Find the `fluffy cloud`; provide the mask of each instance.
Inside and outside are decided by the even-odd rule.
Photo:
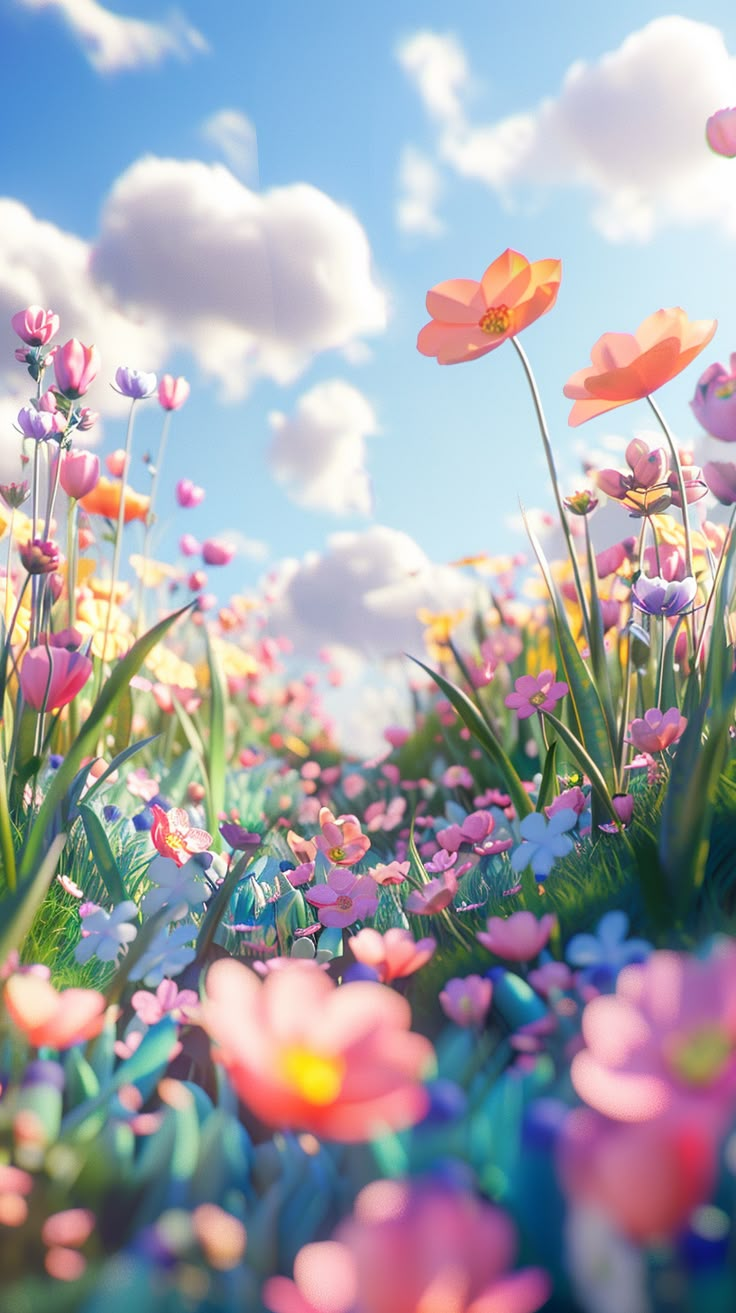
[[[104,206],[100,236],[92,255],[91,275],[132,315],[152,318],[165,326],[172,341],[191,350],[207,373],[220,380],[230,397],[243,396],[253,378],[261,373],[283,384],[295,380],[318,351],[345,348],[363,335],[384,330],[387,314],[386,296],[373,280],[370,247],[364,230],[353,214],[310,184],[293,184],[257,194],[245,187],[223,165],[147,157],[135,163],[116,182]]]
[[[396,212],[397,225],[401,230],[431,236],[439,236],[443,231],[443,225],[435,212],[441,189],[441,182],[439,172],[431,160],[411,146],[407,146],[402,153],[399,166],[399,195]]]
[[[206,39],[179,14],[171,14],[163,24],[125,17],[110,11],[96,0],[16,0],[24,7],[31,10],[55,10],[63,19],[83,49],[91,65],[100,73],[110,73],[158,64],[169,55],[182,58],[208,50]]]
[[[257,181],[258,171],[257,138],[255,128],[248,118],[238,110],[224,109],[207,118],[200,127],[200,134],[207,142],[221,153],[232,172],[245,181]]]
[[[277,480],[286,485],[289,495],[297,504],[338,514],[370,514],[372,507],[371,485],[365,465],[365,439],[376,431],[377,423],[373,408],[361,392],[343,380],[331,380],[318,384],[299,399],[295,413],[290,417],[276,411],[269,416],[272,438],[268,456],[269,464]]]
[[[50,308],[61,316],[60,342],[74,336],[88,343],[95,343],[101,351],[104,375],[93,385],[87,399],[91,407],[105,415],[121,415],[128,405],[107,384],[120,363],[156,370],[164,361],[168,342],[159,328],[129,318],[104,296],[89,275],[90,246],[83,239],[36,218],[26,207],[14,200],[0,198],[0,433],[0,473],[17,478],[18,440],[11,427],[19,409],[36,390],[24,367],[14,360],[14,350],[19,343],[10,326],[10,317],[25,306],[36,303]]]
[[[299,650],[307,653],[335,645],[350,649],[371,661],[396,657],[407,651],[419,655],[423,652],[422,628],[416,614],[419,607],[435,611],[472,607],[475,589],[467,577],[449,566],[434,564],[407,533],[383,526],[373,526],[363,531],[331,535],[324,553],[310,555],[302,560],[283,563],[277,575],[272,576],[270,592],[273,599],[271,621],[275,631],[289,635]]]
[[[421,31],[404,40],[397,49],[397,59],[411,81],[415,84],[428,111],[437,119],[443,122],[463,118],[462,97],[467,88],[469,72],[466,56],[458,40],[453,35],[442,35],[426,31]]]
[[[610,241],[646,241],[662,226],[713,223],[736,235],[736,173],[706,149],[704,135],[705,119],[723,104],[732,104],[736,65],[718,28],[675,15],[656,19],[594,62],[578,61],[569,67],[558,94],[529,110],[483,125],[471,124],[463,110],[458,45],[451,39],[422,34],[415,38],[426,57],[400,60],[431,114],[439,124],[438,153],[459,175],[486,183],[510,207],[522,189],[532,187],[537,198],[545,187],[575,186],[592,197],[591,222]],[[436,65],[457,70],[455,81],[440,80],[440,93],[431,85],[429,48]]]

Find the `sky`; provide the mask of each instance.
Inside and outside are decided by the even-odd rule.
[[[562,387],[605,330],[630,331],[660,306],[682,305],[693,319],[719,318],[718,333],[703,358],[661,392],[659,402],[683,442],[699,437],[688,403],[702,367],[736,349],[736,164],[709,154],[703,136],[706,117],[736,100],[736,12],[732,0],[688,0],[676,9],[648,0],[596,7],[582,2],[471,0],[451,11],[435,0],[304,1],[182,0],[174,11],[166,0],[0,0],[3,190],[0,211],[0,469],[15,473],[14,417],[30,382],[14,359],[10,315],[34,301],[62,314],[62,335],[99,345],[104,370],[86,400],[101,413],[98,449],[109,452],[124,441],[124,411],[109,385],[119,364],[188,376],[193,395],[174,420],[163,484],[159,555],[174,558],[180,532],[236,541],[239,555],[212,583],[220,594],[251,587],[268,571],[277,574],[281,622],[309,649],[332,642],[374,659],[414,641],[416,607],[461,603],[468,583],[446,563],[466,554],[524,550],[517,505],[551,509],[548,475],[517,356],[508,344],[480,361],[444,369],[415,350],[428,288],[450,277],[476,277],[508,246],[532,259],[562,258],[564,275],[557,305],[523,335],[546,406],[565,489],[581,485],[580,457],[652,428],[644,402],[572,430]],[[157,446],[161,415],[154,401],[137,409],[132,483],[145,492],[150,475],[141,458]],[[182,476],[206,487],[206,500],[195,511],[175,511],[173,483]]]

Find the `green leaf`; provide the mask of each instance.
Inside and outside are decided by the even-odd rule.
[[[56,872],[56,868],[67,839],[66,834],[60,834],[54,838],[34,875],[22,882],[14,893],[5,896],[2,900],[3,925],[0,931],[0,966],[5,962],[12,949],[20,948],[34,921],[36,914],[44,899]]]
[[[118,661],[104,685],[83,727],[67,753],[63,762],[55,773],[26,842],[19,871],[20,880],[26,878],[33,872],[39,859],[54,812],[62,801],[84,758],[95,744],[105,720],[115,706],[120,695],[128,686],[149,653],[183,615],[190,611],[193,604],[189,604],[158,623],[137,641],[125,656]]]
[[[617,775],[611,734],[598,690],[580,653],[571,631],[562,599],[556,586],[540,543],[522,511],[525,525],[547,587],[552,605],[553,621],[563,669],[564,680],[568,684],[570,701],[578,729],[578,744],[584,744],[589,758],[598,763],[598,773],[605,782],[608,793],[616,791]]]
[[[133,710],[133,698],[131,689],[129,685],[121,694],[118,705],[113,736],[113,745],[116,753],[120,754],[129,744],[132,730]]]
[[[207,652],[210,680],[210,712],[207,762],[209,783],[208,806],[208,825],[214,837],[213,848],[219,852],[222,847],[222,840],[219,834],[218,818],[225,809],[226,725],[227,686],[219,657],[207,634]]]
[[[214,935],[238,884],[244,875],[251,860],[252,854],[245,853],[231,868],[209,903],[197,937],[195,962],[202,962],[214,939]]]
[[[557,740],[552,740],[549,745],[546,756],[542,778],[536,808],[536,812],[542,812],[545,806],[549,805],[558,793],[556,769]]]
[[[534,810],[520,778],[510,760],[475,706],[463,691],[442,675],[434,671],[416,658],[409,657],[431,677],[457,712],[475,739],[489,757],[500,773],[519,817],[523,818]]]
[[[554,729],[559,739],[563,742],[584,772],[588,775],[593,789],[613,821],[617,823],[619,819],[613,805],[612,798],[605,780],[596,763],[573,733],[557,718],[551,712],[543,712],[545,719]]]
[[[78,809],[97,871],[101,878],[114,905],[127,900],[128,896],[107,836],[103,823],[93,809],[84,801]]]
[[[139,741],[125,748],[118,753],[104,772],[85,793],[85,803],[89,803],[100,789],[117,770],[127,761],[161,736],[156,734]]]

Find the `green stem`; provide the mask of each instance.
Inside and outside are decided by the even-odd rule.
[[[662,430],[669,449],[676,478],[678,491],[682,505],[681,512],[683,522],[685,542],[686,572],[691,577],[695,577],[692,548],[692,543],[685,484],[679,453],[673,436],[660,410],[652,396],[648,396],[647,400]],[[687,628],[690,638],[690,649],[693,654],[695,649],[694,634],[694,621],[691,614],[687,620]]]
[[[17,878],[11,818],[9,811],[7,781],[5,771],[5,765],[0,752],[0,852],[9,892],[14,892],[17,885]]]
[[[114,543],[110,592],[107,609],[101,656],[100,670],[102,673],[107,651],[107,644],[110,630],[116,584],[119,570],[123,531],[127,481],[130,463],[136,397],[131,402],[127,425],[124,463],[121,475],[121,494]]]
[[[136,635],[140,638],[143,625],[143,605],[145,573],[149,558],[151,542],[151,532],[155,524],[155,516],[154,512],[161,470],[165,454],[172,411],[167,411],[164,418],[156,461],[152,480],[148,514],[146,518],[146,523],[142,557],[142,565],[138,588],[136,611]]]

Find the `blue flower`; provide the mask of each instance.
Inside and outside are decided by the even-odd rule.
[[[129,923],[139,913],[136,904],[131,900],[123,901],[110,913],[99,907],[93,912],[83,918],[83,936],[75,950],[75,958],[78,963],[85,963],[95,956],[102,962],[117,962],[121,954],[127,952],[128,945],[136,938],[137,928]]]
[[[613,986],[620,970],[629,963],[645,961],[654,949],[648,941],[641,939],[626,939],[629,927],[629,917],[621,910],[612,910],[604,915],[599,922],[595,934],[583,933],[575,935],[568,943],[565,956],[570,966],[582,968],[582,977],[599,987]]]
[[[540,813],[532,813],[522,820],[519,827],[523,842],[511,856],[511,866],[518,873],[530,866],[537,880],[542,880],[550,874],[557,859],[569,855],[574,849],[573,841],[566,832],[575,828],[578,819],[576,811],[563,808],[548,820]]]

